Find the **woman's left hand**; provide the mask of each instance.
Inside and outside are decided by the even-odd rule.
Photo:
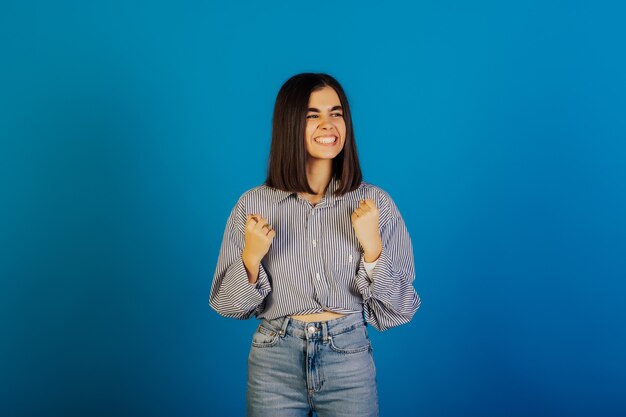
[[[374,201],[370,199],[360,200],[360,205],[353,212],[351,216],[353,228],[364,252],[364,258],[365,262],[373,262],[378,259],[382,250],[382,242],[378,226],[379,222],[379,211]]]

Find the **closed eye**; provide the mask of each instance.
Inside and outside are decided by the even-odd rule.
[[[339,113],[335,113],[330,115],[338,117],[343,117],[343,114]],[[318,117],[318,115],[308,115],[307,118]]]

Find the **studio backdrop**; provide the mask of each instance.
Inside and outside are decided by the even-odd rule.
[[[265,180],[274,100],[282,83],[297,72],[326,72],[343,84],[352,108],[356,142],[364,179],[387,190],[400,210],[412,240],[416,274],[414,284],[422,304],[411,323],[382,332],[372,331],[381,416],[626,416],[626,351],[624,294],[626,283],[626,85],[624,5],[620,2],[495,1],[343,2],[202,2],[198,1],[58,2],[8,0],[0,3],[0,393],[0,409],[3,416],[245,416],[246,361],[257,320],[226,319],[208,307],[208,296],[227,217],[240,195]]]

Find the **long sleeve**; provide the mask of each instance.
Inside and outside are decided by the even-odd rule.
[[[263,310],[266,296],[271,290],[268,276],[262,264],[259,267],[259,277],[256,284],[250,284],[242,258],[246,215],[240,198],[230,214],[225,229],[209,297],[209,305],[222,316],[240,319],[246,319],[258,314]]]
[[[361,256],[359,268],[357,272],[356,281],[364,302],[364,311],[366,320],[376,328],[381,331],[409,322],[419,307],[421,301],[412,284],[415,277],[413,254],[411,240],[404,222],[393,200],[388,198],[388,211],[380,215],[388,220],[381,228],[382,251],[371,274],[371,279],[367,272],[363,255]]]

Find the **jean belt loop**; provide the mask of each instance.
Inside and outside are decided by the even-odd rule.
[[[282,338],[286,333],[286,331],[290,318],[289,316],[285,316],[280,330],[279,333],[279,334]]]
[[[321,323],[322,328],[323,342],[326,343],[328,342],[328,333],[327,322],[325,321]]]

